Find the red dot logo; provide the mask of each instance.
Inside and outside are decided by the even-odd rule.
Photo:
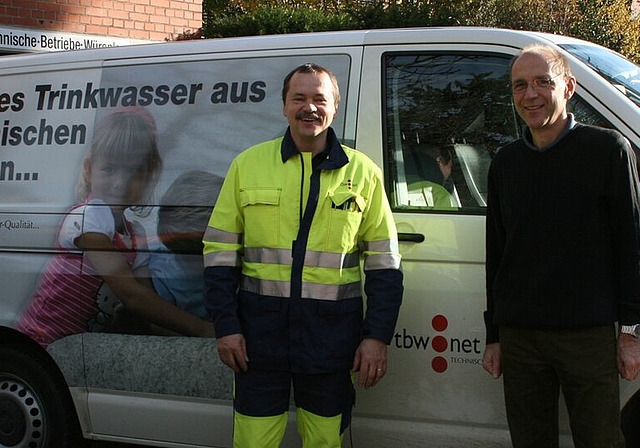
[[[446,371],[448,367],[448,364],[445,358],[440,356],[435,356],[437,357],[434,357],[431,364],[434,371],[438,373],[442,373]]]
[[[444,352],[447,348],[448,347],[448,343],[446,339],[442,336],[437,336],[432,339],[432,346],[435,351],[439,353],[440,353]]]
[[[437,335],[432,338],[431,345],[434,351],[438,353],[444,353],[448,348],[448,341],[443,335]],[[437,332],[444,332],[448,327],[448,319],[443,315],[435,315],[432,319],[431,324],[433,329]],[[431,365],[433,370],[437,373],[444,373],[448,368],[448,363],[445,357],[441,356],[435,356],[432,360]]]
[[[442,315],[437,315],[433,317],[432,322],[432,326],[436,331],[441,332],[446,330],[448,326],[448,321],[446,317]]]

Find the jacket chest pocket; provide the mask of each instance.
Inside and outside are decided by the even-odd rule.
[[[342,252],[352,247],[357,241],[359,228],[363,218],[363,212],[366,206],[366,199],[357,193],[350,190],[344,191],[336,191],[329,194],[330,206],[329,215],[328,236],[327,240],[328,244],[339,243],[339,247],[332,247],[333,250]]]
[[[240,196],[241,206],[243,210],[245,230],[245,245],[248,247],[276,247],[280,230],[280,212],[281,188],[277,187],[257,187],[253,188],[245,188],[240,190]]]

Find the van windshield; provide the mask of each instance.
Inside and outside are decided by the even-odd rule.
[[[560,45],[566,50],[584,62],[592,68],[629,98],[633,103],[640,107],[640,67],[622,56],[612,51],[602,48],[585,45]]]

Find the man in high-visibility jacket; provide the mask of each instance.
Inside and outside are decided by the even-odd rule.
[[[403,291],[397,233],[385,192],[380,169],[364,154],[340,144],[330,126],[335,116],[340,99],[337,80],[331,72],[315,64],[305,64],[293,70],[285,79],[283,89],[283,112],[290,125],[283,137],[256,145],[240,154],[231,165],[204,236],[206,304],[214,323],[220,359],[235,371],[234,398],[234,447],[239,448],[274,448],[280,445],[286,428],[290,389],[293,384],[298,426],[304,447],[340,448],[342,431],[349,425],[355,394],[351,371],[359,371],[358,383],[365,388],[373,387],[385,374],[387,347],[393,337]],[[360,260],[364,260],[367,309],[364,314]]]

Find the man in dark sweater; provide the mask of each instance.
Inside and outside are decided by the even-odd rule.
[[[634,154],[628,142],[619,132],[580,124],[567,111],[567,103],[575,91],[576,81],[565,58],[553,49],[545,46],[528,46],[514,61],[510,71],[515,109],[527,125],[522,138],[500,150],[493,160],[490,170],[486,231],[487,310],[484,314],[488,337],[482,366],[496,379],[503,373],[506,410],[513,446],[517,448],[552,448],[558,446],[558,398],[561,389],[567,405],[575,447],[608,448],[625,446],[620,429],[618,371],[624,379],[635,380],[640,368],[640,284],[638,247],[638,186]],[[616,334],[616,320],[620,325],[620,334]]]

